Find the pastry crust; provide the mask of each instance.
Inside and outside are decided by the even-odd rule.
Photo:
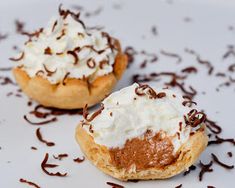
[[[43,105],[48,107],[52,107],[64,109],[76,109],[83,108],[87,103],[89,107],[98,103],[104,99],[112,90],[118,81],[121,77],[125,70],[127,65],[127,56],[121,52],[119,47],[119,52],[116,57],[113,69],[113,72],[103,76],[98,77],[90,83],[87,80],[67,78],[64,81],[65,84],[61,83],[57,84],[51,84],[47,79],[37,76],[30,78],[25,71],[19,68],[14,68],[13,73],[17,82],[22,90],[31,98],[35,100],[39,103]]]
[[[111,159],[108,148],[104,146],[95,143],[93,137],[87,133],[87,131],[83,128],[81,124],[77,127],[76,134],[76,139],[87,158],[98,168],[105,173],[113,177],[123,181],[132,180],[143,180],[160,179],[164,179],[169,178],[178,174],[188,169],[191,165],[195,163],[195,162],[206,147],[208,142],[208,138],[205,132],[205,128],[203,127],[194,134],[190,136],[189,141],[182,145],[180,149],[179,155],[175,162],[171,164],[161,168],[151,168],[144,170],[139,171],[135,171],[135,169],[128,171],[124,169],[118,169],[111,163]]]

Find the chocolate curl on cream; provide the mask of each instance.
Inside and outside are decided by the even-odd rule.
[[[62,4],[60,4],[59,7],[59,13],[61,17],[62,15],[63,19],[67,19],[65,18],[69,15],[75,20],[80,23],[81,23],[81,24],[85,30],[86,28],[86,27],[83,21],[80,20],[80,12],[76,13],[73,12],[67,9],[67,10],[62,9]]]
[[[86,121],[91,122],[94,118],[95,120],[95,117],[99,115],[102,111],[104,108],[104,106],[101,102],[101,108],[99,109],[95,112],[89,117],[88,118],[89,114],[88,111],[88,107],[87,103],[83,109],[83,116]]]
[[[145,96],[145,95],[149,96],[150,99],[155,99],[160,98],[158,99],[165,97],[166,95],[166,93],[162,92],[158,93],[154,92],[156,91],[148,85],[146,84],[142,85],[139,85],[139,86],[135,88],[135,93],[139,96]]]
[[[46,72],[47,72],[47,76],[52,76],[55,72],[56,74],[57,69],[53,70],[55,71],[50,71],[46,66],[44,63],[43,66]]]
[[[202,123],[206,121],[206,115],[204,113],[200,112],[199,112],[195,109],[191,110],[187,115],[188,116],[183,116],[185,117],[185,121],[186,125],[189,125],[194,128],[195,127],[196,127]]]

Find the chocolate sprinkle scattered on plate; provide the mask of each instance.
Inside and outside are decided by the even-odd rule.
[[[79,163],[83,162],[85,159],[84,155],[82,158],[77,157],[76,159],[73,159],[74,162]]]
[[[62,174],[62,173],[59,172],[53,173],[47,171],[47,168],[54,168],[58,166],[59,165],[53,164],[51,164],[47,163],[49,156],[48,152],[47,154],[46,152],[44,159],[41,164],[41,167],[43,171],[44,172],[48,175],[50,176],[54,176],[63,177],[67,176],[67,173]]]
[[[53,142],[49,142],[42,138],[41,131],[40,133],[40,129],[39,127],[36,131],[36,135],[39,141],[46,144],[46,145],[50,147],[55,145],[55,143]]]
[[[213,165],[213,161],[209,162],[211,163],[205,164],[204,164],[200,161],[199,165],[201,169],[199,175],[199,181],[202,181],[204,174],[208,172],[211,173],[209,172],[213,172],[213,169],[210,167]]]
[[[113,188],[124,188],[124,186],[122,186],[122,185],[111,182],[107,182],[105,183]]]
[[[212,153],[211,155],[213,159],[214,163],[215,162],[221,166],[226,169],[233,169],[234,167],[234,165],[228,165],[220,161],[216,155]]]
[[[22,178],[18,180],[22,183],[25,183],[31,186],[36,188],[40,188],[40,186],[35,183],[31,181],[26,180]]]
[[[179,185],[174,188],[182,188],[182,184]]]

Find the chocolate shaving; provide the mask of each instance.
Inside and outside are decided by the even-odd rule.
[[[62,81],[62,85],[66,85],[65,80],[66,82],[66,80],[70,74],[70,72],[66,73],[66,74],[63,79]]]
[[[149,53],[144,50],[143,50],[138,54],[141,54],[147,56],[148,58],[152,58],[148,61],[152,63],[157,62],[158,58],[158,56],[157,55],[153,53]]]
[[[102,37],[105,37],[106,38],[108,43],[108,47],[111,48],[112,53],[114,49],[119,50],[119,48],[120,47],[116,46],[116,40],[113,39],[108,33],[104,32],[102,32]]]
[[[189,104],[189,108],[190,106],[191,108],[192,104],[197,105],[197,103],[193,101],[189,100],[191,101],[183,101],[182,104],[183,106],[187,106],[185,105]]]
[[[157,98],[162,98],[166,97],[166,93],[165,92],[161,92],[157,94]]]
[[[62,4],[60,4],[59,7],[59,13],[61,17],[62,15],[63,19],[66,19],[68,15],[71,15],[75,20],[79,19],[80,15],[80,13],[76,14],[76,13],[69,11],[71,10],[66,10],[62,9]]]
[[[63,55],[65,53],[63,52],[57,52],[56,55]]]
[[[235,140],[233,138],[229,138],[225,139],[220,137],[216,135],[216,137],[215,135],[216,140],[212,140],[208,142],[208,145],[219,144],[221,144],[225,142],[228,142],[234,145],[235,145]]]
[[[12,93],[14,92],[8,92],[6,96],[8,97],[14,94]]]
[[[233,156],[232,152],[227,152],[227,155],[231,158]]]
[[[235,56],[234,46],[233,45],[229,45],[228,44],[227,49],[228,47],[227,52],[226,51],[222,58],[225,59],[226,59],[230,56],[233,55],[231,56]]]
[[[40,186],[35,183],[22,178],[21,178],[18,180],[22,183],[25,183],[36,188],[40,188]]]
[[[145,68],[147,64],[147,62],[149,61],[145,60],[140,64],[140,68]]]
[[[37,39],[42,32],[43,32],[43,28],[41,28],[36,31],[32,33],[26,32],[27,31],[22,31],[21,34],[24,35],[28,36],[29,38],[28,42],[31,41],[32,36],[33,37],[37,37]]]
[[[113,188],[124,188],[124,186],[111,182],[106,182],[106,184],[111,186]]]
[[[85,159],[84,155],[82,158],[77,157],[76,159],[73,159],[74,162],[79,163],[83,162]]]
[[[145,96],[145,95],[149,96],[150,99],[154,99],[158,98],[157,93],[154,91],[155,90],[148,85],[146,84],[142,85],[139,85],[139,86],[135,88],[135,93],[139,96]]]
[[[105,51],[107,48],[101,50],[97,50],[93,47],[95,46],[88,45],[83,46],[80,50],[82,50],[84,48],[88,48],[92,50],[98,54],[102,54],[104,51],[105,53]]]
[[[51,71],[47,68],[45,64],[43,64],[43,66],[46,72],[47,72],[47,76],[52,76],[55,72],[56,74],[57,68],[53,71]]]
[[[48,120],[39,122],[32,122],[32,121],[28,119],[26,115],[23,116],[24,118],[29,124],[34,125],[43,125],[53,122],[57,121],[57,119],[58,118],[54,117]]]
[[[58,172],[54,173],[48,172],[46,168],[54,168],[58,166],[59,165],[53,164],[49,164],[47,163],[49,156],[49,155],[47,152],[46,154],[43,161],[42,160],[41,167],[43,171],[44,172],[48,175],[50,176],[54,176],[63,177],[67,176],[67,173],[61,174],[63,173]]]
[[[41,108],[41,105],[37,105],[32,112],[31,110],[30,113],[31,115],[32,113],[35,117],[39,118],[43,118],[43,119],[49,116],[51,114],[46,112],[41,112],[40,113],[39,108]]]
[[[135,179],[130,179],[132,180],[128,180],[128,182],[137,183],[141,180]]]
[[[78,63],[79,59],[76,52],[74,51],[68,51],[67,54],[72,55],[74,58],[74,65],[76,65]]]
[[[68,154],[60,154],[57,156],[53,155],[54,160],[55,159],[62,160],[64,158],[68,157]]]
[[[25,31],[24,30],[25,23],[21,21],[17,20],[15,20],[16,32],[20,34]]]
[[[0,80],[2,80],[2,82],[0,82],[0,85],[6,85],[11,84],[12,85],[16,85],[16,83],[15,83],[8,77],[4,77],[0,76]]]
[[[231,64],[228,68],[229,71],[231,72],[235,72],[235,64]]]
[[[103,8],[102,7],[98,7],[97,9],[92,12],[85,12],[84,16],[87,17],[96,16],[100,14],[102,12]]]
[[[37,150],[37,148],[33,146],[30,148],[33,150]]]
[[[2,67],[1,66],[0,71],[11,71],[12,69],[12,67]]]
[[[28,101],[27,104],[28,106],[32,106],[32,101]]]
[[[1,34],[0,32],[0,41],[3,40],[5,40],[8,36],[8,34]]]
[[[124,52],[127,56],[128,60],[128,68],[130,64],[134,62],[134,57],[137,53],[135,49],[134,51],[134,48],[130,46],[129,46],[125,48]]]
[[[218,74],[217,72],[215,76],[220,77],[226,77],[226,74],[221,72],[218,72]]]
[[[65,31],[66,30],[62,29],[61,33],[56,39],[56,40],[60,40],[64,35],[65,37]]]
[[[48,47],[44,50],[44,54],[47,55],[52,55],[51,49],[52,48]]]
[[[84,38],[85,36],[83,33],[79,32],[78,31],[78,36],[80,36]]]
[[[212,133],[216,134],[220,134],[222,132],[222,128],[218,125],[217,126],[216,122],[213,121],[208,119],[208,117],[205,122],[206,126]]]
[[[188,175],[190,172],[196,170],[196,166],[192,165],[193,166],[190,166],[188,170],[183,173],[184,176]]]
[[[202,60],[199,54],[197,54],[194,50],[186,49],[185,49],[185,53],[186,52],[190,54],[195,56],[198,63],[204,65],[206,65],[208,69],[208,73],[210,76],[213,72],[214,68],[210,62],[206,60]]]
[[[152,26],[151,31],[154,36],[157,36],[158,34],[157,27],[156,26]]]
[[[88,107],[87,103],[83,109],[83,116],[86,121],[91,122],[94,118],[95,120],[95,117],[99,115],[102,111],[104,108],[103,104],[101,102],[101,108],[99,109],[91,115],[92,116],[88,118],[89,113],[88,112]]]
[[[161,49],[160,53],[165,56],[175,58],[177,59],[177,62],[175,63],[179,63],[182,62],[182,58],[177,54],[169,52],[162,50]]]
[[[211,155],[213,159],[213,161],[220,165],[222,167],[226,169],[233,169],[234,167],[234,165],[228,165],[220,161],[216,155],[212,153],[211,154]]]
[[[44,73],[44,71],[42,70],[38,70],[40,71],[37,71],[35,75],[38,76],[45,74]]]
[[[209,172],[209,173],[213,171],[214,170],[210,167],[213,165],[213,161],[209,162],[211,163],[205,164],[203,164],[200,160],[200,163],[199,164],[201,169],[199,175],[199,181],[202,181],[203,177],[205,173]]]
[[[104,61],[99,62],[99,68],[102,69],[103,69],[104,65],[107,64],[108,66],[109,62],[106,60],[102,60]]]
[[[86,28],[86,27],[84,23],[79,19],[80,17],[80,12],[76,13],[73,12],[69,10],[66,10],[62,9],[62,4],[60,4],[59,7],[59,11],[60,17],[61,15],[63,19],[66,19],[69,14],[74,20],[78,22],[82,25],[85,30]]]
[[[40,129],[39,127],[36,131],[36,135],[39,141],[41,141],[41,142],[46,144],[46,145],[50,147],[55,145],[55,143],[53,142],[45,141],[47,140],[43,139],[40,131]]]
[[[179,130],[181,133],[182,129],[182,122],[179,122]]]
[[[9,58],[9,60],[14,61],[19,61],[23,59],[25,54],[23,53],[25,52],[22,52],[19,58]]]
[[[19,94],[15,94],[16,97],[21,97],[23,96]]]
[[[31,38],[35,36],[35,37],[39,37],[40,33],[44,32],[43,31],[43,28],[41,28],[38,30],[32,33],[30,33],[24,30],[26,29],[24,29],[25,23],[18,20],[15,21],[16,31],[17,33],[28,36],[30,39],[31,41]]]
[[[133,75],[132,80],[133,78],[133,82],[142,82],[153,81],[157,81],[163,76],[168,76],[172,78],[172,81],[170,83],[166,83],[173,86],[174,82],[178,79],[184,79],[187,77],[185,76],[180,76],[173,72],[162,72],[158,73],[154,72],[152,73],[151,73],[147,75],[144,74],[142,75],[139,74]]]
[[[182,73],[197,73],[198,71],[196,67],[190,66],[191,67],[187,67],[181,70]]]
[[[184,116],[186,125],[190,125],[192,127],[196,127],[202,123],[206,121],[206,116],[203,112],[199,112],[195,109],[192,109],[187,115],[187,116],[188,117]]]
[[[56,25],[57,27],[58,21],[56,20],[53,25],[52,30],[52,32],[54,32]]]
[[[179,185],[174,188],[182,188],[182,184]]]
[[[95,68],[96,64],[95,60],[91,58],[90,57],[87,61],[87,66],[92,69]]]
[[[72,110],[68,110],[60,109],[49,107],[45,107],[42,105],[37,105],[34,109],[34,110],[30,112],[30,114],[34,114],[37,118],[45,118],[49,116],[50,115],[58,116],[62,115],[66,115],[66,114],[70,115],[74,115],[81,114],[81,111],[76,109]],[[40,109],[46,110],[50,112],[41,112]]]
[[[176,87],[177,87],[186,95],[192,99],[197,93],[197,91],[191,86],[189,86],[189,88],[191,91],[186,90],[184,84],[185,83],[180,83],[177,81],[177,77],[175,76],[173,76],[172,80],[168,83],[166,83],[167,86]]]

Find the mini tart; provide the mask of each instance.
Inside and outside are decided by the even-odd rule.
[[[200,155],[206,147],[208,142],[208,138],[206,134],[204,128],[199,129],[195,134],[191,135],[189,140],[180,148],[178,157],[172,164],[159,168],[151,168],[134,172],[132,171],[128,171],[123,168],[117,168],[112,162],[110,151],[107,147],[95,143],[93,137],[87,133],[88,132],[83,129],[82,125],[79,125],[76,130],[76,139],[80,146],[80,147],[88,159],[99,169],[106,174],[123,181],[134,180],[145,180],[162,179],[166,179],[174,176],[188,169],[192,165],[194,164]]]
[[[83,115],[84,118],[78,126],[76,130],[76,139],[87,158],[98,168],[105,173],[122,181],[135,180],[166,179],[176,175],[186,170],[195,162],[206,147],[208,142],[208,138],[205,132],[205,125],[206,115],[189,106],[185,105],[186,101],[180,94],[176,94],[170,90],[166,89],[154,89],[147,85],[134,84],[110,95],[103,102],[100,109],[95,112],[90,116],[86,108],[84,108]],[[187,103],[192,103],[188,100]]]
[[[81,79],[67,78],[61,83],[56,84],[52,84],[46,79],[40,76],[36,76],[32,78],[29,77],[25,71],[20,68],[14,68],[13,73],[17,82],[24,93],[41,104],[48,107],[52,107],[64,109],[76,109],[83,108],[87,104],[88,106],[92,106],[98,103],[104,99],[112,90],[115,86],[117,82],[122,76],[126,68],[127,64],[127,58],[125,54],[119,52],[115,58],[115,62],[113,68],[113,72],[103,76],[98,77],[90,83],[85,79]]]
[[[64,10],[60,5],[59,10],[59,17],[51,22],[49,27],[42,28],[33,33],[22,33],[29,36],[29,40],[27,41],[19,58],[10,58],[10,60],[15,61],[16,65],[13,71],[16,80],[20,87],[28,96],[44,106],[65,109],[76,109],[83,108],[85,105],[92,106],[98,103],[110,93],[121,77],[125,70],[127,65],[127,56],[121,51],[121,47],[119,41],[108,34],[99,30],[94,27],[90,30],[80,19],[80,13],[75,13],[69,10]]]

